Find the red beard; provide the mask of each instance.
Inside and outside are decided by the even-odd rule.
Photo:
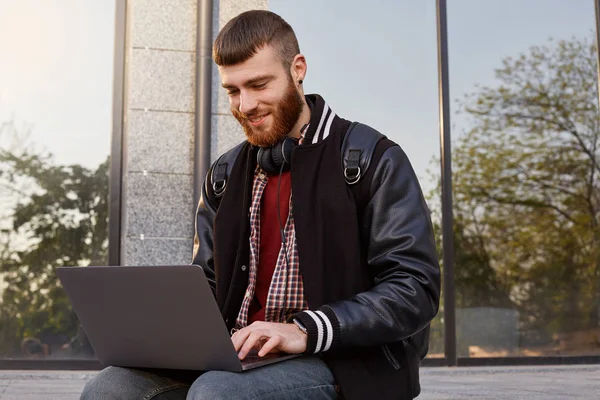
[[[248,119],[264,113],[265,110],[254,109],[251,114],[244,114],[237,110],[232,109],[232,113],[242,126],[249,142],[253,145],[261,147],[271,147],[287,136],[295,125],[302,111],[303,103],[302,98],[296,89],[291,79],[283,99],[276,105],[276,109],[270,113],[273,120],[273,124],[270,130],[261,130],[260,127],[256,128],[249,123]]]

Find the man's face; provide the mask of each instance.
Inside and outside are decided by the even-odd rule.
[[[270,46],[265,46],[247,61],[233,66],[219,66],[219,70],[222,80],[222,85],[227,89],[232,112],[243,128],[250,143],[262,147],[270,147],[288,135],[296,123],[302,111],[303,100],[291,78],[290,71],[286,70],[281,61]]]

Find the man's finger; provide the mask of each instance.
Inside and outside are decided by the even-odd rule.
[[[282,337],[278,335],[271,337],[262,347],[258,353],[259,356],[262,357],[269,353],[279,345],[282,341]]]
[[[236,352],[239,352],[240,349],[250,334],[251,334],[252,330],[249,326],[245,328],[240,330],[235,333],[232,337],[232,341],[234,345]]]
[[[247,338],[238,354],[240,360],[243,360],[246,356],[258,343],[261,338],[265,336],[264,331],[260,330],[253,330]]]

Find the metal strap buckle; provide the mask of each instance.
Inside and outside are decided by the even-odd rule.
[[[223,193],[225,189],[226,185],[226,180],[224,179],[213,183],[213,190],[215,195],[217,196],[221,196]]]
[[[349,169],[351,168],[346,167],[344,170],[345,179],[347,184],[351,185],[357,183],[360,179],[361,175],[361,171],[360,167],[356,167],[357,172],[355,173],[357,174],[351,175],[349,173]]]

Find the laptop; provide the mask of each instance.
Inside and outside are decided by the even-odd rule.
[[[171,266],[118,266],[57,267],[57,274],[72,304],[74,310],[100,362],[105,366],[113,366],[208,371],[217,370],[239,372],[292,358],[298,355],[273,353],[260,358],[256,352],[240,362],[217,304],[202,268],[195,265],[176,265]]]

